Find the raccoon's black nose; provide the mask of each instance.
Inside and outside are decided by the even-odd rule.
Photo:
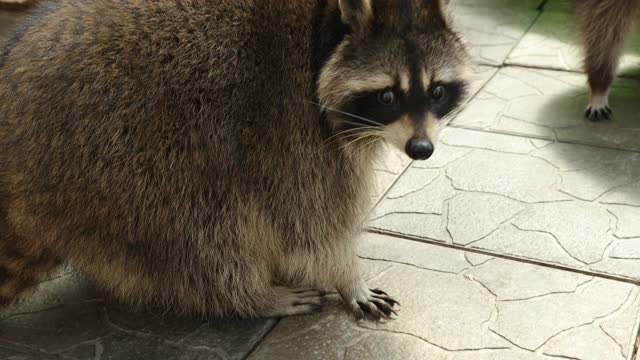
[[[427,139],[421,138],[413,138],[407,142],[405,149],[408,156],[415,160],[425,160],[431,157],[434,151],[434,147],[431,141]]]

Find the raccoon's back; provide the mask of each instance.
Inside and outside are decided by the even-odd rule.
[[[93,1],[64,0],[42,5],[34,17],[23,25],[0,54],[0,72],[4,81],[3,96],[10,96],[21,90],[46,90],[46,93],[34,94],[45,101],[64,101],[66,97],[75,104],[103,99],[88,99],[102,92],[108,99],[117,95],[120,100],[131,98],[160,101],[165,93],[178,91],[196,93],[198,85],[207,84],[207,90],[220,89],[245,81],[256,71],[250,66],[252,54],[246,43],[251,37],[252,29],[244,22],[252,16],[248,1],[239,1],[232,5],[225,5],[225,0],[214,6],[207,1],[131,1],[101,0]],[[18,82],[27,85],[20,88],[5,89]],[[33,93],[21,93],[27,97]]]
[[[73,209],[84,217],[126,218],[126,214],[108,214],[101,207],[105,199],[115,203],[109,211],[120,208],[162,207],[157,204],[131,204],[132,199],[149,202],[164,200],[158,194],[174,194],[181,191],[185,198],[212,193],[212,183],[219,194],[243,184],[239,177],[262,179],[271,169],[259,174],[262,158],[292,134],[286,127],[302,116],[287,116],[286,111],[294,111],[313,86],[308,70],[309,10],[313,8],[312,0],[295,2],[235,0],[166,1],[66,0],[44,8],[34,22],[20,31],[0,58],[0,181],[31,203],[31,209]],[[48,203],[38,203],[41,193],[54,189],[60,196],[47,198]],[[78,211],[91,206],[87,200],[95,201],[95,211]],[[155,193],[133,195],[151,189]]]
[[[101,159],[119,159],[135,153],[139,162],[141,157],[155,157],[165,152],[168,144],[184,142],[173,147],[202,145],[215,147],[200,150],[223,154],[233,152],[234,141],[230,137],[244,138],[256,135],[268,136],[274,125],[257,121],[272,116],[264,110],[277,107],[291,96],[304,97],[313,84],[305,70],[308,62],[308,11],[311,1],[290,2],[241,0],[143,1],[96,0],[92,1],[67,0],[43,6],[43,11],[17,34],[0,57],[0,115],[4,120],[2,140],[13,139],[15,145],[28,143],[44,145],[38,149],[30,148],[28,156],[33,158],[39,149],[52,165],[73,162],[95,167],[89,159],[96,156]],[[67,158],[55,160],[61,153]]]

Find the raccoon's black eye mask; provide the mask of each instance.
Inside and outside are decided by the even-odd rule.
[[[380,126],[387,125],[406,115],[421,115],[431,112],[436,118],[441,119],[459,106],[466,90],[466,83],[459,81],[432,83],[427,91],[412,92],[406,93],[397,86],[390,87],[373,91],[364,92],[353,95],[350,101],[342,107],[341,111],[366,119],[370,120]],[[364,121],[355,119],[355,121],[363,126],[373,125]]]

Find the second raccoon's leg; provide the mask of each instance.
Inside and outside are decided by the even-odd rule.
[[[578,24],[585,48],[585,70],[588,75],[588,79],[591,90],[591,99],[584,116],[591,121],[609,120],[613,114],[608,104],[609,89],[615,77],[625,40],[631,29],[633,19],[639,8],[640,1],[636,0],[577,0],[574,5]]]

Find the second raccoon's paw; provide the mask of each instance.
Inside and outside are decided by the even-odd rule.
[[[613,113],[609,106],[605,106],[600,108],[596,108],[590,105],[589,105],[585,112],[585,118],[590,121],[595,122],[611,120]]]
[[[314,313],[321,311],[326,302],[326,292],[321,290],[309,289],[276,288],[279,295],[276,308],[267,315],[267,317],[277,317],[299,315],[304,315]]]
[[[369,289],[365,287],[357,289],[353,289],[342,294],[345,301],[355,315],[357,320],[361,320],[367,318],[377,321],[382,319],[387,320],[392,319],[392,315],[397,315],[395,306],[401,304],[383,291],[378,289]]]
[[[597,95],[593,94],[591,100],[591,101],[586,110],[584,115],[587,120],[594,122],[604,121],[607,120],[611,120],[613,114],[611,109],[608,105],[608,95]]]

